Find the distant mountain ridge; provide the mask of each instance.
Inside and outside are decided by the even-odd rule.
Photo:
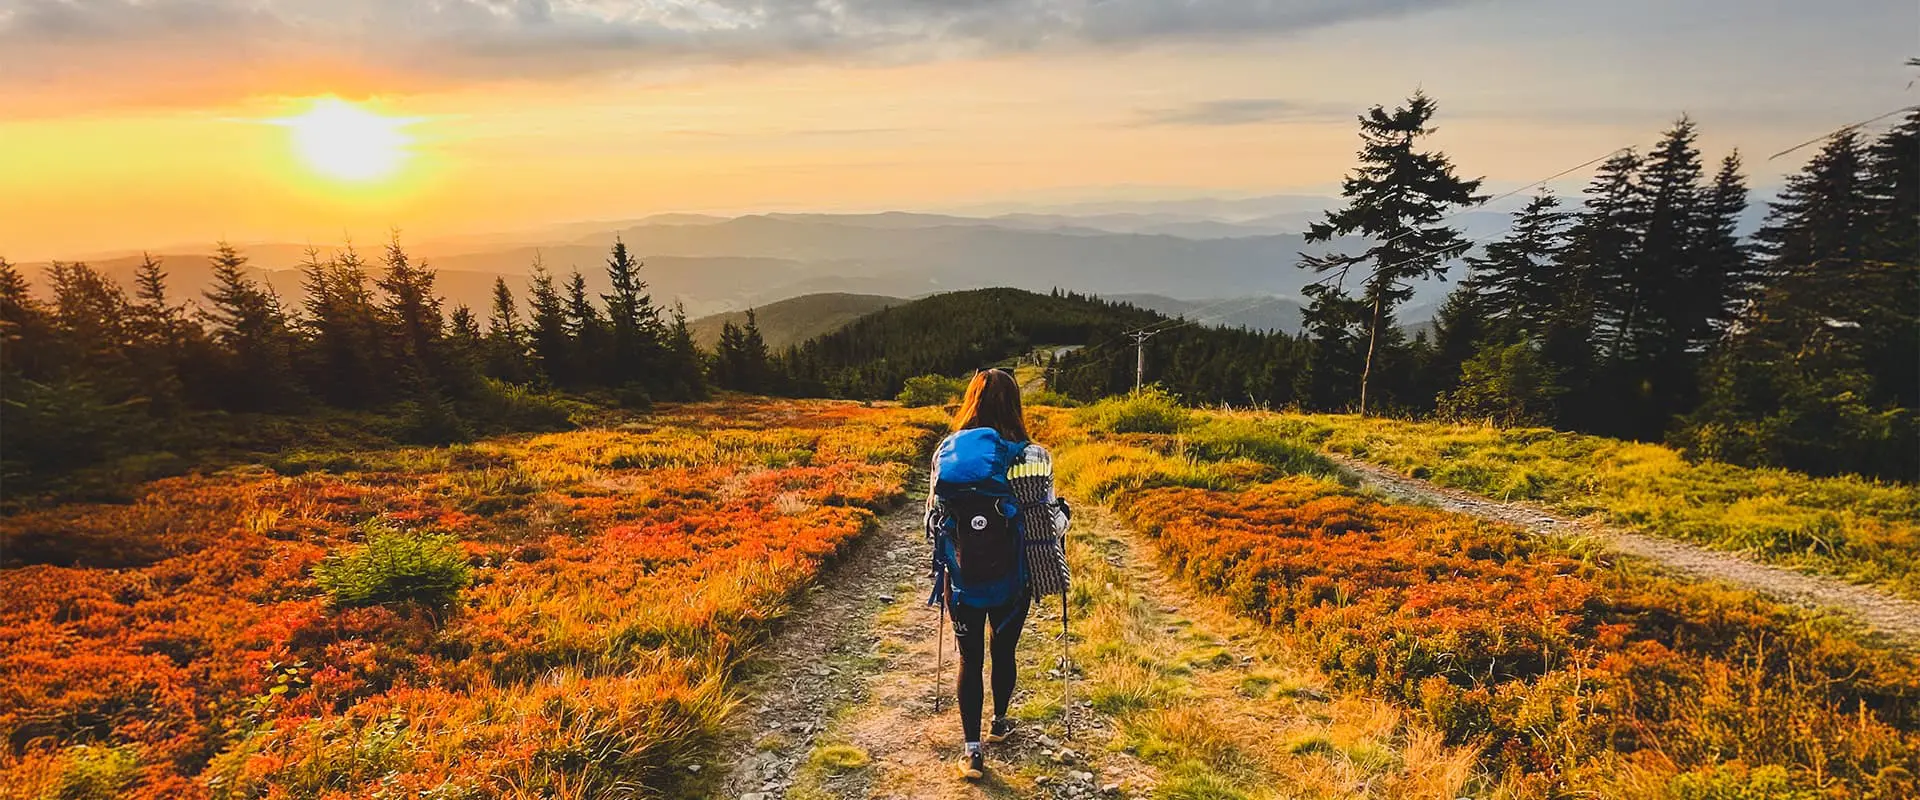
[[[1118,294],[1104,296],[1108,299],[1124,302],[1171,317],[1187,319],[1209,327],[1241,328],[1261,332],[1298,333],[1301,329],[1303,303],[1293,298],[1270,296],[1247,296],[1197,300],[1182,300],[1153,294]]]
[[[1271,213],[1210,219],[1194,213],[1120,210],[1080,216],[1021,212],[986,218],[895,211],[871,214],[772,214],[731,217],[672,213],[625,222],[577,223],[544,229],[553,240],[508,243],[528,233],[433,241],[409,251],[436,271],[449,308],[462,303],[480,311],[489,305],[493,281],[501,277],[524,302],[529,271],[537,259],[560,280],[578,268],[594,293],[606,292],[604,265],[608,247],[619,237],[644,263],[641,273],[655,301],[666,307],[680,302],[694,318],[823,293],[908,297],[995,286],[1046,292],[1056,287],[1097,296],[1135,296],[1166,313],[1186,314],[1217,298],[1295,298],[1314,276],[1294,266],[1300,255],[1348,246],[1346,241],[1308,245],[1292,223],[1306,198],[1233,208]],[[304,245],[265,243],[242,247],[263,279],[284,297],[297,297]],[[169,251],[164,256],[175,296],[196,299],[211,277],[204,253]],[[1220,322],[1260,329],[1294,329],[1298,323],[1287,303],[1277,302]],[[139,258],[122,256],[92,262],[128,287]],[[1447,285],[1430,280],[1415,286],[1416,302],[1438,303]],[[22,264],[24,273],[38,282],[45,264]],[[362,258],[377,258],[380,246],[363,241]]]

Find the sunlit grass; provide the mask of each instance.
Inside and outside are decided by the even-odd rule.
[[[1358,457],[1437,484],[1503,499],[1536,502],[1573,515],[1593,514],[1610,523],[1653,534],[1689,540],[1715,548],[1752,553],[1768,561],[1806,567],[1865,582],[1879,583],[1913,598],[1920,598],[1920,487],[1851,477],[1818,478],[1779,469],[1754,469],[1713,462],[1692,463],[1668,447],[1549,430],[1432,423],[1336,415],[1233,415],[1268,427],[1283,440]]]

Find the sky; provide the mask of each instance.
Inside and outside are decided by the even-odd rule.
[[[1333,193],[1354,160],[1357,114],[1422,89],[1440,103],[1433,143],[1494,190],[1524,185],[1627,145],[1647,146],[1682,112],[1698,121],[1710,159],[1740,147],[1755,186],[1774,186],[1810,152],[1766,158],[1836,127],[1920,101],[1905,60],[1920,55],[1920,3],[1909,0],[614,0],[0,0],[0,256],[19,261],[216,241],[306,241],[454,236],[670,212],[942,210],[1116,199]],[[372,130],[303,125],[314,108],[340,102]],[[350,170],[302,148],[337,151]],[[1576,191],[1585,172],[1559,182]]]

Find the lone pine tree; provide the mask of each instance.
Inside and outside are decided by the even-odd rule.
[[[1384,326],[1390,319],[1393,309],[1412,296],[1411,281],[1445,274],[1446,265],[1470,244],[1455,229],[1440,223],[1451,209],[1483,201],[1476,193],[1482,181],[1459,179],[1450,160],[1441,152],[1416,150],[1418,141],[1436,130],[1428,126],[1437,108],[1433,100],[1417,91],[1404,106],[1390,111],[1378,105],[1359,118],[1363,144],[1359,165],[1342,184],[1347,207],[1327,213],[1325,219],[1308,227],[1307,242],[1322,242],[1357,234],[1376,242],[1360,254],[1301,255],[1303,266],[1328,275],[1338,285],[1355,266],[1372,265],[1364,283],[1364,302],[1370,307],[1366,352],[1360,376],[1358,412],[1365,415],[1373,366]],[[1317,303],[1331,292],[1323,282],[1315,293]]]

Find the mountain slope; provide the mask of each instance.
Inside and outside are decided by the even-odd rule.
[[[831,332],[863,316],[906,301],[896,297],[847,293],[816,293],[781,300],[754,309],[755,321],[769,348],[782,349]],[[730,311],[707,316],[691,321],[690,326],[694,339],[701,347],[712,349],[719,340],[724,324],[745,325],[747,316],[746,311]]]
[[[1132,306],[1074,294],[1040,294],[1006,287],[938,294],[871,313],[831,333],[806,342],[790,353],[791,366],[803,390],[857,398],[892,397],[907,378],[930,373],[961,375],[1031,350],[1041,344],[1075,345],[1116,340],[1122,332],[1164,319],[1161,315]]]
[[[1204,300],[1183,300],[1156,294],[1105,295],[1108,299],[1124,302],[1170,316],[1191,319],[1204,326],[1227,328],[1242,328],[1262,332],[1298,333],[1302,325],[1302,304],[1294,299],[1269,296],[1238,296]]]

